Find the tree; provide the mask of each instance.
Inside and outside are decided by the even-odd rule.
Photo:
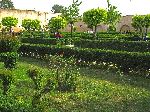
[[[64,8],[64,6],[56,4],[52,7],[52,10],[51,11],[55,13],[61,13],[63,8]]]
[[[138,31],[140,32],[142,37],[144,37],[142,36],[146,33],[145,30],[147,30],[150,25],[150,19],[149,15],[137,15],[133,16],[131,25]]]
[[[15,8],[13,2],[10,0],[1,0],[0,3],[0,8],[7,9],[14,9]]]
[[[117,7],[110,4],[109,0],[107,0],[108,7],[107,12],[107,16],[106,23],[108,26],[108,31],[116,31],[115,25],[116,27],[117,21],[118,23],[121,17],[121,13],[115,9],[117,9]]]
[[[14,17],[6,17],[2,18],[2,25],[7,27],[8,28],[9,28],[11,34],[11,30],[12,26],[16,26],[18,22],[18,19]]]
[[[26,31],[27,30],[30,34],[30,36],[33,36],[33,32],[40,29],[41,28],[40,21],[36,19],[35,20],[29,19],[26,19],[22,20],[22,27],[24,27]]]
[[[25,19],[23,20],[22,21],[22,25],[26,30],[30,32],[30,29],[32,31],[39,30],[41,28],[40,21],[36,19],[35,20],[29,19]]]
[[[80,2],[77,0],[75,1],[73,0],[73,2],[69,7],[65,7],[62,11],[62,15],[61,16],[65,18],[67,21],[69,25],[70,23],[71,27],[71,36],[72,38],[73,27],[74,23],[78,20],[80,16],[79,15],[79,6],[80,6],[82,2]]]
[[[55,33],[56,32],[58,32],[58,30],[63,28],[67,25],[67,21],[63,18],[59,16],[58,17],[54,17],[50,19],[48,25],[51,30]]]
[[[150,26],[150,14],[147,14],[144,19],[145,23],[145,27],[146,31],[145,32],[147,36],[148,29]]]
[[[96,9],[92,9],[87,11],[83,13],[83,20],[88,26],[93,27],[94,27],[94,35],[96,38],[97,26],[97,25],[105,22],[107,15],[107,11],[104,9],[98,8]]]

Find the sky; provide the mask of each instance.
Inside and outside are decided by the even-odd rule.
[[[117,6],[117,10],[121,12],[123,16],[124,15],[133,15],[137,14],[142,15],[146,14],[150,14],[150,0],[118,0],[110,0],[110,3],[115,6]],[[39,11],[43,11],[50,12],[53,5],[56,4],[62,5],[64,6],[68,6],[73,3],[71,2],[74,0],[12,0],[12,1],[14,4],[15,8],[20,9],[35,10]],[[80,0],[78,1],[82,1],[82,3],[79,8],[80,8],[80,13],[82,16],[82,13],[90,9],[99,7],[103,8],[107,8],[107,0]]]

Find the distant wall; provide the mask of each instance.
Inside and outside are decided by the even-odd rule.
[[[41,21],[41,24],[42,26],[47,24],[50,18],[51,19],[53,17],[55,17],[61,14],[57,13],[53,14],[55,13],[41,12],[33,10],[25,10],[11,9],[0,9],[0,21],[1,21],[3,17],[12,16],[18,18],[18,25],[16,26],[21,26],[23,18],[24,19],[37,19]]]
[[[1,21],[3,17],[12,16],[18,18],[19,23],[18,24],[17,26],[21,26],[23,18],[24,19],[37,19],[41,21],[41,26],[46,25],[47,25],[49,21],[52,17],[55,17],[61,14],[59,13],[55,13],[41,12],[33,10],[27,10],[11,9],[0,9],[0,21]],[[119,32],[127,32],[134,31],[134,29],[131,24],[133,15],[125,15],[127,16],[122,16],[120,20],[117,24],[116,26],[116,30]],[[76,31],[79,32],[85,32],[90,31],[93,29],[87,28],[87,26],[84,22],[80,21],[78,22],[77,22],[73,25],[76,27]],[[107,31],[107,25],[101,24],[103,25],[99,24],[101,25],[98,25],[97,30],[98,32],[102,32]],[[67,25],[65,29],[61,30],[64,31],[68,31],[66,32],[70,31],[70,25]],[[150,32],[150,29],[147,30]]]

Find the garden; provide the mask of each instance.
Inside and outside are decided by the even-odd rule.
[[[107,11],[103,9],[93,9],[88,11],[83,14],[83,21],[94,29],[94,33],[90,34],[86,32],[75,32],[73,24],[78,20],[78,10],[77,10],[73,13],[68,9],[78,9],[78,7],[81,3],[77,1],[62,11],[62,16],[50,19],[48,25],[41,28],[40,21],[36,20],[26,19],[22,20],[22,26],[25,30],[16,35],[12,32],[11,28],[17,25],[19,19],[12,17],[6,17],[2,19],[3,30],[0,34],[0,112],[76,112],[150,112],[150,64],[150,42],[147,37],[147,40],[143,39],[145,32],[148,36],[149,34],[147,30],[149,27],[149,15],[143,16],[139,15],[133,17],[132,25],[136,28],[136,31],[129,34],[124,34],[115,31],[115,25],[120,17],[120,13],[110,3],[109,6],[110,10]],[[109,27],[107,32],[97,32],[97,25],[103,23],[105,19]],[[61,32],[61,29],[65,28],[66,24],[70,24],[71,32]],[[59,32],[64,36],[60,38],[55,37],[55,32]],[[96,16],[97,20],[92,20],[92,16]],[[143,20],[146,21],[144,25],[138,25],[143,23]],[[109,15],[115,13],[113,17]]]

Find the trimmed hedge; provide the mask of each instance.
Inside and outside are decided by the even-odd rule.
[[[50,45],[56,45],[57,43],[57,39],[53,38],[49,39],[35,38],[22,38],[21,41],[23,43],[37,44],[41,44]]]
[[[77,60],[81,60],[87,62],[95,62],[93,61],[99,62],[103,62],[116,64],[118,68],[124,72],[124,73],[128,72],[127,73],[132,70],[136,71],[139,70],[144,70],[148,71],[150,68],[150,64],[149,66],[150,60],[150,53],[144,53],[119,51],[107,50],[94,49],[86,48],[75,48],[61,47],[61,48],[52,46],[54,47],[31,45],[22,45],[20,49],[21,54],[24,56],[34,57],[38,57],[39,55],[39,58],[43,57],[43,59],[46,54],[51,55],[49,54],[54,55],[59,54],[57,55],[62,55],[65,57],[69,57],[74,56]]]
[[[51,38],[48,39],[44,38],[22,38],[21,41],[23,43],[37,44],[51,45],[57,45],[58,43],[63,44],[70,44],[75,42],[73,41],[80,39],[78,38],[59,38],[61,39]]]
[[[75,41],[75,46],[83,48],[91,48],[111,50],[125,51],[132,52],[150,52],[150,42],[148,41],[127,41],[111,40],[82,40],[84,39]]]

